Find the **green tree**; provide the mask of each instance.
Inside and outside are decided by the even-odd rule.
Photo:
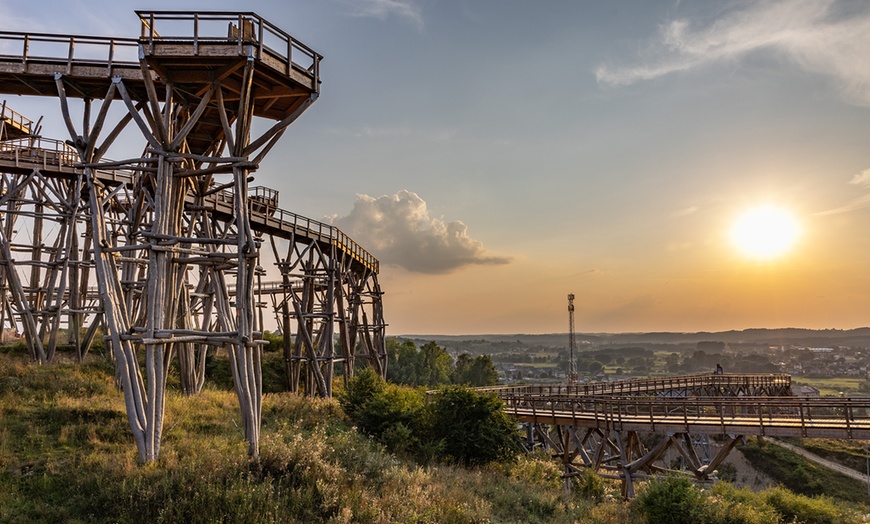
[[[263,332],[263,340],[268,342],[263,351],[269,352],[273,352],[278,351],[282,349],[284,340],[282,334],[277,332],[272,332],[267,330]]]
[[[456,384],[462,384],[469,385],[469,383],[472,367],[474,360],[469,353],[462,353],[457,359],[452,378],[452,382]]]
[[[394,338],[389,338],[386,342],[386,348],[388,356],[389,364],[387,368],[387,380],[394,383],[417,386],[420,382],[423,367],[422,356],[413,341],[407,340],[400,343],[398,339]]]
[[[498,373],[489,355],[479,355],[474,361],[472,368],[472,378],[470,384],[474,386],[488,386],[498,384]]]
[[[416,385],[423,385],[432,387],[449,384],[451,376],[453,372],[453,363],[452,359],[445,349],[440,347],[434,341],[425,344],[420,348],[422,367],[422,372]]]
[[[453,383],[477,387],[494,385],[498,383],[498,374],[491,358],[487,355],[481,355],[473,359],[469,354],[465,353],[458,357],[453,375]]]

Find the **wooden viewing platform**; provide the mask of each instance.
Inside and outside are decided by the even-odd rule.
[[[156,461],[160,450],[166,382],[175,355],[182,389],[188,395],[201,390],[204,380],[206,354],[217,349],[227,350],[250,454],[257,457],[261,418],[261,366],[264,325],[261,250],[270,248],[282,280],[268,289],[282,335],[287,378],[291,391],[331,397],[335,366],[343,367],[345,379],[353,374],[358,358],[367,361],[382,377],[386,371],[385,329],[377,259],[336,227],[280,209],[277,190],[251,186],[252,175],[292,123],[317,100],[320,90],[320,55],[262,17],[250,12],[138,11],[138,36],[134,38],[1,31],[0,39],[0,93],[56,97],[68,140],[49,140],[15,113],[0,112],[0,321],[22,331],[32,360],[45,363],[54,357],[62,325],[66,327],[81,359],[103,325],[125,398],[128,419],[142,462]],[[144,142],[139,157],[108,161],[113,143],[129,128]],[[100,298],[95,304],[93,283]]]
[[[111,84],[121,79],[132,100],[149,100],[149,83],[171,82],[175,89],[175,96],[186,96],[191,104],[200,100],[214,82],[219,82],[225,91],[223,102],[238,102],[247,82],[251,82],[254,93],[251,115],[280,121],[301,113],[320,92],[319,69],[322,56],[253,12],[135,11],[140,19],[140,38],[107,37],[0,31],[0,47],[9,50],[18,50],[19,54],[0,54],[0,93],[57,97],[56,75],[62,75],[67,86],[66,96],[91,100],[104,99]],[[187,138],[192,153],[204,154],[216,145],[216,138],[222,134],[222,124],[217,104],[207,109]],[[245,64],[252,60],[258,63],[250,79],[245,76]],[[158,89],[151,93],[160,103],[165,100],[165,91]],[[227,106],[227,121],[232,123],[236,117],[232,108]],[[115,91],[115,98],[121,99],[121,94]]]

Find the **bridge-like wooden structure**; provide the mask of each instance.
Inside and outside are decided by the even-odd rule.
[[[545,447],[563,462],[567,478],[576,475],[586,468],[623,481],[624,496],[634,497],[634,481],[670,469],[660,461],[670,449],[682,458],[687,470],[703,481],[710,478],[735,445],[746,436],[870,439],[870,398],[813,398],[791,396],[791,376],[782,374],[705,374],[699,375],[627,380],[605,383],[502,387],[482,389],[497,394],[505,403],[505,410],[525,426],[527,448]],[[706,447],[712,437],[721,443],[715,454],[698,452]]]
[[[53,357],[61,330],[67,329],[80,357],[102,330],[112,352],[141,461],[155,460],[159,451],[167,374],[176,354],[184,393],[194,393],[202,387],[208,348],[227,349],[251,454],[258,453],[264,313],[270,299],[283,339],[289,386],[294,391],[330,396],[336,366],[351,376],[356,360],[363,359],[384,375],[386,358],[378,260],[337,228],[280,209],[277,191],[250,185],[260,164],[288,127],[319,97],[321,56],[264,18],[247,12],[139,11],[139,38],[95,37],[0,31],[0,93],[57,98],[69,138],[62,141],[41,137],[40,126],[3,104],[0,121],[0,326],[22,331],[33,360],[45,363]],[[109,160],[111,147],[128,127],[142,139],[142,154],[133,158]],[[264,283],[261,250],[271,250],[281,280]],[[261,135],[252,135],[256,118],[272,122]]]

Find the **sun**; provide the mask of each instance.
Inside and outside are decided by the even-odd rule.
[[[738,250],[747,257],[762,260],[769,260],[780,256],[788,252],[794,245],[800,236],[801,230],[800,225],[791,213],[781,208],[769,205],[765,205],[749,209],[742,213],[736,220],[730,232],[731,241]]]

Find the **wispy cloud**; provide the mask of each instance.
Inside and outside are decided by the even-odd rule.
[[[422,11],[422,7],[419,0],[344,0],[344,3],[351,8],[351,12],[354,16],[367,17],[373,17],[382,20],[392,17],[396,17],[409,23],[421,30],[424,26],[424,21]]]
[[[832,209],[815,213],[816,216],[824,216],[848,212],[864,208],[870,206],[870,194],[865,194],[853,200],[842,206]],[[865,169],[862,172],[855,174],[849,182],[849,184],[858,186],[866,189],[870,189],[870,169]]]
[[[672,213],[670,217],[681,217],[691,215],[695,213],[699,210],[699,206],[691,206],[686,208],[680,209]]]
[[[861,186],[865,188],[870,189],[870,169],[866,169],[859,173],[855,174],[849,183],[853,185]]]
[[[658,34],[644,51],[636,64],[624,66],[601,65],[594,71],[599,84],[607,86],[622,86],[723,61],[735,61],[759,51],[774,52],[790,60],[805,70],[829,76],[834,79],[848,100],[858,105],[870,105],[870,63],[867,59],[867,50],[870,46],[870,10],[838,17],[837,9],[842,4],[836,0],[784,0],[741,4],[737,8],[731,9],[712,23],[699,25],[688,19],[677,19],[661,26]]]
[[[414,192],[403,190],[391,196],[373,197],[359,194],[353,208],[346,217],[333,217],[332,222],[356,240],[368,248],[386,264],[396,265],[415,272],[435,274],[446,273],[467,265],[494,265],[510,263],[509,257],[491,255],[487,253],[481,241],[472,238],[468,235],[467,226],[460,221],[446,222],[429,214],[426,202]]]

